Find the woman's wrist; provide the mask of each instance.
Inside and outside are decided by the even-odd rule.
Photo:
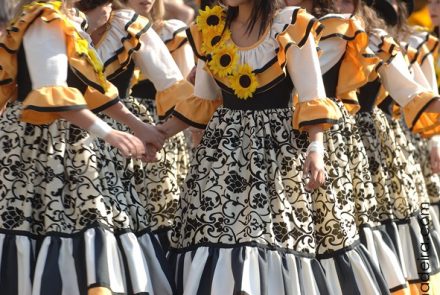
[[[113,130],[114,129],[102,120],[101,119],[97,119],[89,126],[88,131],[92,136],[95,136],[103,139],[110,134]]]
[[[307,149],[306,155],[308,156],[311,152],[315,152],[322,156],[323,158],[325,151],[325,149],[323,144],[322,141],[321,141],[317,140],[319,141],[314,141],[310,142],[310,143]]]

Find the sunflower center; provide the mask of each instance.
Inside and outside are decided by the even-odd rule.
[[[220,42],[221,38],[221,36],[214,36],[216,37],[212,38],[211,43],[212,46],[214,46]]]
[[[251,78],[247,75],[242,75],[239,80],[240,86],[242,86],[244,88],[248,88],[251,84]]]
[[[210,26],[216,26],[218,25],[220,21],[218,17],[219,16],[212,15],[207,18],[207,24]]]
[[[230,55],[226,54],[221,56],[220,61],[221,66],[226,67],[230,64],[232,60]]]

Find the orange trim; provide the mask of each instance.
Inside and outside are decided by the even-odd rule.
[[[92,110],[97,109],[115,99],[119,96],[118,90],[113,84],[109,83],[107,88],[106,93],[102,93],[91,87],[88,87],[85,93],[84,92],[84,97],[87,103],[89,109]]]
[[[434,36],[430,34],[427,34],[427,38],[423,43],[419,45],[420,56],[421,62],[423,62],[427,56],[428,56],[432,54],[434,58],[434,60],[438,60],[439,44],[439,39]]]
[[[60,118],[60,113],[62,112],[87,108],[86,100],[84,98],[81,92],[75,88],[58,86],[56,87],[46,87],[34,90],[29,94],[23,103],[24,108],[22,112],[21,121],[36,124],[50,124],[55,120]]]
[[[285,30],[279,33],[276,38],[280,46],[278,53],[278,58],[279,64],[284,64],[286,60],[286,52],[291,44],[301,48],[305,43],[310,33],[312,34],[317,45],[321,36],[321,32],[323,28],[322,24],[316,19],[314,17],[307,13],[305,9],[298,9],[293,13],[296,14],[294,23],[288,25]]]
[[[176,50],[181,47],[183,43],[187,42],[187,41],[186,31],[184,30],[181,31],[180,31],[173,36],[173,39],[170,40],[165,43],[170,53],[172,53]]]
[[[308,126],[313,126],[320,125],[324,130],[328,129],[334,125],[342,116],[342,114],[338,106],[331,100],[327,98],[322,99],[314,99],[309,101],[301,102],[296,104],[292,122],[293,128],[302,131],[306,131]]]
[[[329,17],[321,20],[324,27],[322,39],[333,38],[340,38],[347,41],[346,51],[340,67],[338,83],[336,91],[336,95],[344,104],[348,111],[352,114],[356,113],[360,108],[357,97],[356,90],[370,81],[374,80],[376,77],[375,67],[379,64],[380,60],[368,47],[369,39],[367,34],[363,28],[364,26],[361,20],[354,17],[347,19],[339,17]]]
[[[127,66],[131,59],[133,51],[138,50],[142,44],[139,39],[143,32],[144,33],[149,29],[151,25],[147,19],[139,15],[137,15],[136,19],[130,24],[126,30],[128,34],[128,38],[124,38],[121,49],[117,50],[117,55],[109,59],[110,63],[105,62],[105,66],[104,73],[108,77],[118,71],[123,66]]]
[[[23,37],[27,29],[36,19],[40,18],[47,23],[48,26],[58,26],[62,28],[65,33],[66,39],[67,56],[69,64],[76,72],[81,73],[83,79],[87,79],[87,84],[92,85],[97,88],[103,88],[105,83],[103,77],[99,75],[92,64],[88,61],[87,57],[81,54],[76,51],[76,30],[73,24],[65,21],[62,15],[48,3],[44,6],[38,5],[34,5],[25,10],[8,28],[7,34],[1,39],[0,54],[0,110],[9,101],[16,100],[17,52],[21,46]]]
[[[412,295],[411,291],[409,287],[409,286],[406,287],[396,291],[391,292],[391,295]]]
[[[403,108],[403,112],[405,120],[407,125],[412,131],[416,133],[420,133],[424,137],[429,137],[440,133],[440,113],[429,113],[424,111],[434,99],[440,99],[430,92],[425,92],[420,94],[415,97]]]
[[[199,98],[194,96],[181,102],[176,105],[175,110],[179,115],[184,117],[188,123],[193,123],[190,125],[199,126],[206,126],[219,106],[223,103],[223,99],[218,99],[214,100]]]
[[[194,91],[193,85],[189,83],[189,82],[185,80],[181,80],[170,87],[162,91],[158,91],[156,94],[156,105],[158,116],[162,117],[166,115],[179,103],[186,100],[193,95]]]
[[[437,274],[429,276],[429,280],[425,282],[415,283],[409,284],[411,295],[440,295],[440,273]]]

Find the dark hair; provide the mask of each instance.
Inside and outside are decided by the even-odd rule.
[[[382,29],[388,32],[388,28],[386,22],[380,17],[378,15],[375,10],[366,4],[362,1],[360,8],[359,14],[362,18],[365,24],[365,30],[368,34],[374,29]]]
[[[274,17],[275,13],[281,6],[279,0],[253,0],[254,4],[252,9],[251,16],[249,23],[246,30],[249,34],[253,30],[258,20],[261,19],[261,22],[259,30],[259,35],[264,34],[265,30],[269,25]],[[226,27],[230,27],[233,20],[238,16],[238,12],[239,8],[237,7],[228,7],[227,11],[226,22]]]
[[[200,9],[204,10],[207,6],[209,7],[215,5],[217,1],[215,0],[201,0],[200,7]]]
[[[126,8],[126,5],[121,2],[123,1],[115,0],[81,0],[76,3],[75,2],[75,7],[81,11],[86,12],[90,10],[92,10],[100,6],[108,3],[112,3],[113,7],[114,10]]]
[[[10,21],[12,17],[13,7],[13,1],[11,0],[0,0],[0,25],[4,25]]]
[[[317,18],[319,18],[327,14],[332,13],[338,13],[338,11],[334,4],[334,1],[328,0],[313,0],[313,8],[311,13]],[[353,12],[354,15],[359,13],[360,7],[360,0],[353,0],[354,11]]]

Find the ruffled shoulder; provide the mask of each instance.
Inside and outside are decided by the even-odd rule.
[[[401,42],[400,45],[402,49],[403,49],[405,54],[405,58],[410,66],[411,66],[415,63],[417,63],[421,64],[422,60],[421,56],[420,51],[415,48],[408,43],[404,42]]]
[[[186,35],[188,39],[188,41],[191,46],[196,57],[202,60],[206,61],[207,59],[205,54],[202,50],[203,38],[202,31],[201,31],[196,23],[192,23],[186,30]]]
[[[148,31],[151,26],[151,24],[148,19],[137,14],[133,11],[128,9],[122,9],[113,12],[110,21],[110,28],[105,37],[97,46],[99,52],[104,61],[104,67],[106,76],[110,79],[121,71],[130,63],[133,53],[141,48],[141,36]]]
[[[369,49],[369,38],[364,29],[364,24],[361,19],[353,16],[340,14],[330,14],[320,18],[320,22],[325,26],[322,33],[321,41],[326,39],[337,38],[343,39],[347,42],[339,73],[338,84],[336,90],[336,97],[342,101],[349,112],[353,114],[358,111],[360,107],[357,99],[356,90],[370,81],[374,80],[376,76],[375,68],[381,60]]]
[[[428,32],[424,31],[417,31],[412,34],[408,39],[408,43],[417,50],[420,57],[419,63],[422,63],[429,55],[433,55],[436,61],[438,57],[439,47],[439,39],[433,35]]]
[[[162,27],[158,33],[163,42],[165,43],[168,49],[171,53],[179,48],[188,41],[186,34],[187,25],[183,22],[179,20],[174,19],[164,21]]]
[[[381,61],[376,68],[376,70],[382,65],[391,63],[394,58],[400,50],[400,47],[393,37],[391,36],[385,31],[381,29],[375,29],[370,32],[369,39],[369,46],[381,60]]]
[[[8,101],[16,98],[17,53],[22,43],[24,34],[35,20],[39,19],[51,25],[58,26],[64,31],[66,38],[67,55],[70,66],[85,80],[87,84],[104,93],[108,85],[103,74],[103,66],[95,51],[89,46],[89,42],[80,35],[73,24],[60,10],[62,3],[61,1],[52,1],[48,2],[34,2],[24,7],[22,14],[17,17],[10,25],[7,29],[7,33],[0,39],[0,106],[5,105]]]
[[[283,62],[287,50],[292,44],[300,48],[306,43],[311,33],[312,34],[317,44],[324,27],[318,20],[311,15],[307,13],[305,9],[291,6],[280,10],[274,18],[271,30],[271,35],[276,39],[279,44],[279,50],[278,52],[279,62]]]

